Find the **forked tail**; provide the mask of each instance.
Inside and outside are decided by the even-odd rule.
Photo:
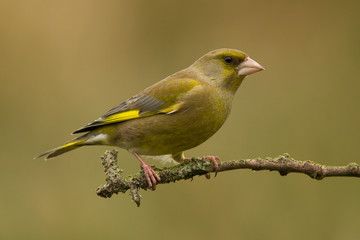
[[[57,156],[85,145],[88,145],[84,143],[89,139],[88,135],[90,134],[86,134],[84,135],[74,139],[69,142],[65,143],[65,144],[58,147],[50,150],[35,157],[34,159],[46,156],[46,159],[52,158]]]

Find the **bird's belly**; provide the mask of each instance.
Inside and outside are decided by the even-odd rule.
[[[160,114],[148,117],[141,118],[128,121],[118,124],[116,135],[112,144],[144,155],[160,155],[177,153],[197,146],[205,141],[215,133],[223,124],[228,114],[228,111],[221,112],[217,112],[216,115],[208,112],[199,114],[191,114],[189,111],[178,112],[171,114]]]

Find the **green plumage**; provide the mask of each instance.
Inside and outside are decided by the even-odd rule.
[[[143,165],[145,164],[138,155],[157,155],[172,154],[176,161],[180,161],[184,159],[183,151],[197,146],[205,141],[215,133],[223,124],[230,113],[232,100],[236,91],[246,75],[263,70],[262,67],[241,51],[229,49],[219,49],[206,54],[189,67],[170,76],[156,83],[110,110],[97,120],[75,131],[74,133],[86,133],[82,136],[64,145],[39,155],[39,157],[46,155],[50,158],[84,145],[111,145],[126,149],[133,153]]]

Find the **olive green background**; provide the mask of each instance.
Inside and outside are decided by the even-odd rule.
[[[111,108],[155,82],[185,67],[210,50],[226,47],[242,50],[265,67],[265,71],[247,77],[237,93],[229,119],[216,135],[200,146],[187,152],[187,156],[219,155],[223,161],[244,158],[275,156],[287,152],[298,160],[310,160],[329,165],[344,165],[350,162],[359,162],[360,148],[360,79],[359,74],[360,44],[360,1],[146,1],[0,1],[0,107],[1,111],[0,222],[0,239],[224,239],[358,239],[360,220],[360,180],[355,178],[332,178],[316,181],[304,175],[292,174],[282,178],[277,172],[254,172],[250,170],[240,170],[221,173],[215,178],[197,177],[193,180],[158,186],[157,191],[142,191],[142,205],[138,209],[127,194],[121,194],[107,200],[96,196],[95,189],[106,181],[99,158],[107,147],[85,147],[47,162],[33,157],[70,139],[69,133],[95,119]],[[124,150],[119,150],[120,164],[126,175],[137,172],[140,168],[137,160]]]

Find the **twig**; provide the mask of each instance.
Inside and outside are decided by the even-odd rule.
[[[258,171],[263,170],[278,171],[280,175],[284,176],[292,172],[302,173],[307,175],[314,179],[320,180],[326,177],[342,176],[349,177],[360,177],[360,168],[358,163],[350,163],[346,166],[326,166],[310,161],[299,161],[293,159],[286,153],[278,157],[262,159],[260,158],[253,159],[237,160],[222,162],[217,171],[220,172],[238,169],[250,169]],[[107,184],[98,188],[96,192],[100,197],[109,198],[114,194],[123,193],[130,189],[130,193],[134,202],[139,206],[141,197],[138,191],[140,189],[148,190],[148,183],[142,170],[136,174],[123,179],[120,175],[122,171],[117,164],[117,150],[108,151],[101,157],[103,165],[105,169]],[[210,161],[204,161],[200,158],[192,158],[191,160],[173,167],[169,167],[161,169],[154,167],[153,168],[159,175],[161,180],[158,184],[168,183],[191,178],[197,175],[203,175],[210,172],[215,172],[215,168]]]

